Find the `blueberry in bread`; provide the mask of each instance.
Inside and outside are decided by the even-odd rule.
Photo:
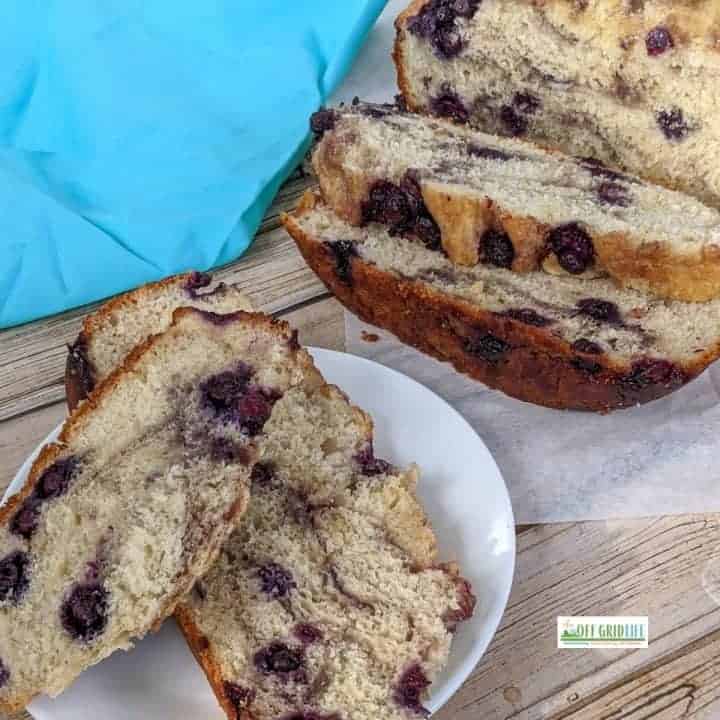
[[[512,137],[525,137],[574,155],[597,158],[609,164],[696,196],[712,206],[720,207],[720,179],[716,159],[720,150],[720,5],[714,0],[542,0],[415,0],[396,22],[397,34],[394,56],[401,90],[409,108]]]
[[[371,421],[335,387],[325,385],[315,389],[296,387],[279,400],[267,425],[259,464],[254,467],[250,508],[214,566],[175,614],[230,720],[379,720],[405,720],[427,714],[422,704],[431,683],[447,660],[454,628],[473,613],[474,597],[454,565],[438,565],[435,538],[415,493],[417,469],[399,470],[374,455]]]
[[[172,312],[179,307],[194,307],[221,314],[242,310],[252,310],[249,301],[237,287],[219,282],[211,288],[212,278],[208,273],[189,272],[144,285],[137,289],[121,295],[103,304],[99,310],[87,316],[81,332],[69,350],[66,366],[66,387],[68,403],[72,410],[90,392],[97,383],[115,369],[132,349],[151,335],[164,331],[172,320]],[[140,307],[143,312],[133,312]],[[94,342],[87,342],[90,336]]]
[[[417,241],[391,235],[386,226],[376,223],[356,228],[337,216],[317,194],[308,193],[295,213],[283,217],[283,222],[310,266],[344,305],[370,323],[386,328],[405,342],[441,360],[449,361],[459,370],[515,398],[555,408],[607,411],[646,402],[670,393],[696,376],[720,355],[720,300],[699,303],[659,300],[633,290],[622,290],[606,278],[586,279],[553,276],[538,272],[522,274],[485,264],[462,268]]]
[[[25,706],[38,693],[57,695],[82,671],[118,649],[127,648],[166,618],[210,566],[247,505],[251,473],[265,424],[278,400],[295,385],[311,386],[318,376],[309,356],[298,347],[294,334],[283,324],[253,313],[219,315],[191,308],[178,310],[166,331],[143,342],[107,376],[65,422],[58,441],[45,447],[33,466],[24,488],[0,509],[0,710],[8,712]]]
[[[546,272],[587,278],[608,275],[620,285],[652,293],[660,297],[690,301],[703,301],[720,296],[720,212],[692,197],[645,182],[594,161],[547,151],[519,140],[488,135],[444,121],[407,113],[394,107],[360,104],[321,112],[325,123],[312,159],[324,198],[337,214],[355,226],[381,222],[392,234],[416,239],[431,250],[443,249],[455,263],[472,266],[478,263],[525,272],[542,269]],[[317,117],[311,124],[318,129]]]

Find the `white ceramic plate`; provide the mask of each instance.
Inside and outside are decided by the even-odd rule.
[[[466,421],[456,411],[424,386],[397,372],[366,359],[327,350],[310,349],[325,378],[343,388],[352,400],[371,414],[376,424],[376,454],[401,466],[416,461],[421,469],[420,493],[439,538],[442,560],[457,559],[479,598],[475,618],[461,626],[454,640],[449,667],[434,685],[428,707],[433,712],[442,706],[462,684],[484,653],[500,621],[511,588],[515,559],[515,538],[513,514],[505,484],[486,446]],[[223,720],[224,716],[173,621],[167,621],[160,632],[141,641],[131,653],[120,652],[84,673],[68,690],[55,700],[40,698],[28,708],[37,720],[80,720],[101,717],[105,720],[178,720]],[[35,454],[25,462],[8,490],[7,496],[22,486]],[[57,428],[46,440],[56,438]]]

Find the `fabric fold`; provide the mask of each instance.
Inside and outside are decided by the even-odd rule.
[[[59,0],[41,3],[11,0],[13,40],[0,54],[7,61],[0,71],[0,315],[0,327],[8,327],[113,295],[147,281],[192,267],[205,269],[234,260],[246,250],[277,189],[301,158],[308,139],[308,118],[343,78],[384,4],[384,0],[345,0],[340,4],[316,0],[290,4],[285,0],[194,0],[179,4],[164,0],[63,3]]]

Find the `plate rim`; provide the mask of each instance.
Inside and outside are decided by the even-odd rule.
[[[408,375],[374,360],[343,351],[311,346],[304,346],[314,359],[319,354],[334,358],[342,357],[344,363],[348,361],[378,368],[392,376],[398,376],[401,380],[434,397],[478,439],[495,471],[497,483],[507,517],[503,526],[506,531],[508,566],[504,574],[502,591],[497,595],[493,612],[487,616],[485,625],[489,630],[484,641],[473,643],[472,650],[463,661],[457,671],[446,680],[443,686],[431,694],[427,704],[432,715],[441,709],[459,690],[478,665],[496,634],[506,610],[515,577],[517,554],[514,511],[505,479],[492,454],[483,439],[462,414],[447,401],[433,390]],[[45,445],[56,440],[67,417],[47,434],[24,460],[0,499],[0,507],[21,489],[34,462]],[[351,397],[350,402],[357,404]]]

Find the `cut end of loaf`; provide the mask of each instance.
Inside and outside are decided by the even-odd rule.
[[[558,147],[571,154],[587,155],[695,196],[715,207],[720,207],[720,182],[714,167],[714,157],[719,138],[715,119],[718,97],[715,80],[720,72],[718,33],[720,8],[711,0],[681,4],[650,0],[632,5],[622,0],[604,0],[580,4],[562,0],[538,3],[531,0],[482,0],[464,18],[448,12],[444,0],[414,3],[398,20],[394,55],[399,85],[410,109],[455,120],[495,134],[527,138],[548,147]]]

